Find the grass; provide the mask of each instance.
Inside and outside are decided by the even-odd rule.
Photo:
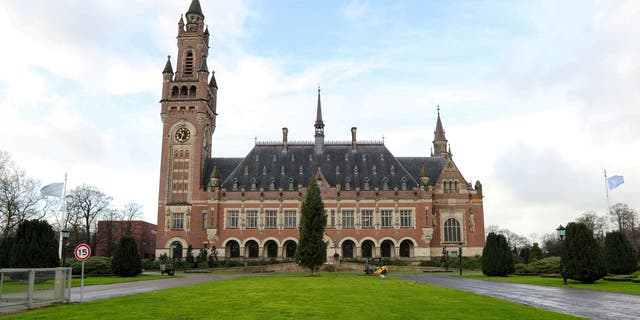
[[[7,319],[299,319],[474,319],[577,319],[574,317],[465,292],[417,283],[402,279],[345,275],[312,277],[291,275],[290,276],[244,277],[110,299],[89,302],[81,304],[59,305],[8,317]]]
[[[625,282],[617,281],[598,280],[593,284],[584,284],[574,280],[567,279],[568,285],[564,286],[561,278],[550,278],[535,276],[525,276],[513,275],[506,277],[489,277],[483,274],[470,274],[462,277],[475,279],[496,281],[517,283],[561,287],[568,287],[572,288],[592,290],[612,292],[631,294],[640,295],[640,283]]]
[[[152,280],[164,278],[168,277],[154,274],[141,274],[134,277],[105,276],[93,276],[85,277],[84,284],[85,286],[106,284],[128,282],[135,281]],[[81,284],[81,278],[72,278],[72,287],[79,287]]]

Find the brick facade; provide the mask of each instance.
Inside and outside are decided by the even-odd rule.
[[[108,221],[102,220],[98,222],[98,228],[95,252],[95,256],[112,256],[114,250],[122,236],[128,235],[134,238],[138,247],[138,251],[141,258],[154,258],[156,245],[156,233],[157,226],[148,222],[136,220],[132,221]]]
[[[163,124],[156,255],[183,256],[189,244],[195,249],[217,247],[220,257],[257,259],[268,258],[286,259],[293,256],[297,242],[300,209],[309,179],[316,179],[320,184],[328,222],[324,238],[329,244],[328,257],[336,252],[345,257],[387,256],[411,260],[426,260],[442,254],[443,249],[457,253],[458,244],[462,243],[464,256],[480,255],[484,244],[483,198],[481,184],[467,181],[456,166],[448,146],[439,112],[434,133],[433,152],[430,156],[395,157],[382,142],[358,141],[353,127],[350,141],[325,143],[319,90],[313,142],[289,142],[285,127],[282,142],[258,142],[247,156],[235,158],[211,158],[217,106],[217,82],[206,63],[209,45],[209,35],[198,0],[193,0],[186,17],[187,23],[180,19],[178,27],[178,54],[175,74],[171,60],[167,61],[163,74],[161,117]]]

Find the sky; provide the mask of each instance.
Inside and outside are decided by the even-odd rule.
[[[610,204],[621,202],[640,210],[640,197],[633,195],[640,187],[640,1],[288,1],[200,0],[212,36],[208,67],[215,72],[219,88],[217,128],[213,136],[213,152],[215,157],[242,157],[252,149],[255,140],[281,140],[281,127],[289,127],[289,140],[313,140],[317,86],[321,86],[325,134],[328,140],[349,140],[351,126],[358,126],[358,139],[381,140],[395,156],[430,156],[438,105],[455,162],[468,182],[483,182],[485,226],[495,225],[535,239],[589,210],[603,215],[607,204],[604,175],[624,175],[624,184],[609,192]],[[1,60],[4,74],[0,78],[0,150],[8,152],[20,167],[44,184],[62,181],[66,172],[70,189],[83,183],[95,186],[114,198],[115,208],[131,201],[143,204],[143,220],[156,223],[162,123],[160,117],[161,73],[168,55],[176,56],[177,22],[192,0],[29,1],[0,0]]]

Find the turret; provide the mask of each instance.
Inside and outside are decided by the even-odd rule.
[[[447,146],[447,140],[445,136],[445,131],[444,131],[439,112],[440,110],[439,105],[437,108],[438,113],[437,118],[436,129],[434,132],[434,136],[433,145],[434,149],[433,154],[434,156],[443,157],[448,157]]]

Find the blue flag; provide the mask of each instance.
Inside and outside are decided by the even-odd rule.
[[[624,183],[624,181],[623,176],[617,175],[610,177],[607,180],[607,182],[609,190],[611,190],[615,188]]]
[[[62,197],[62,195],[64,183],[51,183],[51,184],[44,186],[40,191],[43,196],[47,196]]]

